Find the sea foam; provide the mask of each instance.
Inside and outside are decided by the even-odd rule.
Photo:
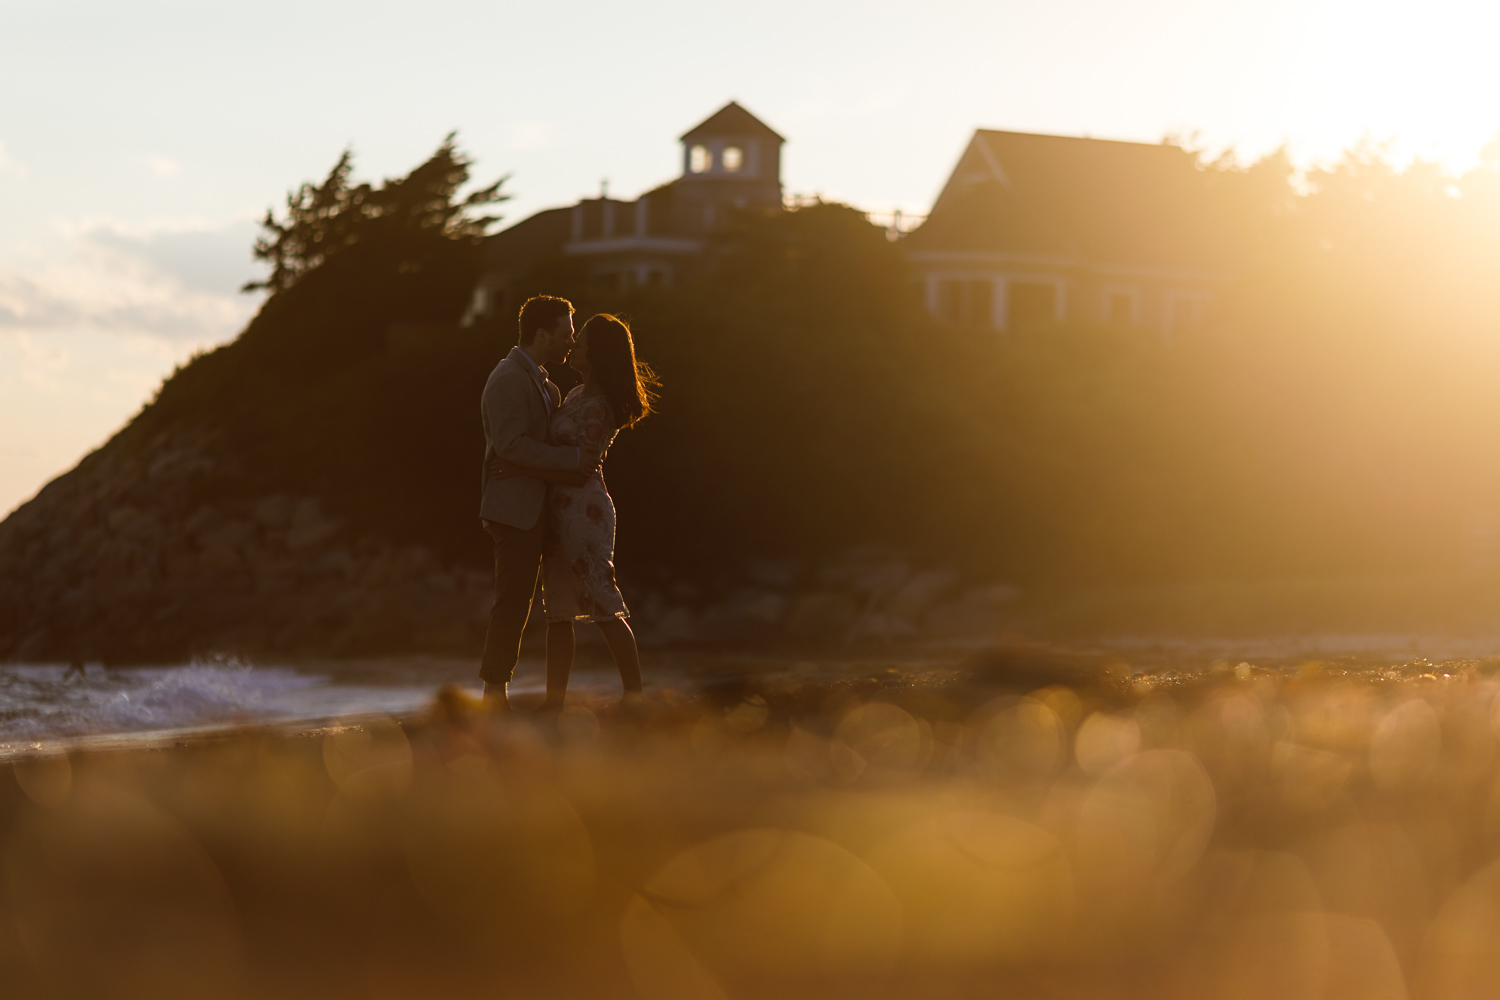
[[[406,712],[421,706],[432,694],[429,687],[344,685],[326,675],[305,673],[286,667],[255,667],[232,659],[179,666],[113,669],[91,666],[80,671],[59,665],[23,665],[0,668],[0,743],[110,734],[196,728],[229,724],[322,718],[370,712]]]

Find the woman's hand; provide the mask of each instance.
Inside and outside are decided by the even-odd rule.
[[[507,464],[499,456],[490,459],[486,467],[488,478],[496,480],[510,477],[518,474],[516,468]]]

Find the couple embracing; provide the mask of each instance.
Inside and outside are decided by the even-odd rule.
[[[510,709],[505,690],[514,672],[539,573],[543,581],[543,604],[547,627],[546,709],[561,709],[574,656],[576,621],[597,623],[619,668],[627,700],[641,692],[639,655],[613,567],[615,510],[602,476],[602,460],[619,430],[633,425],[650,412],[655,378],[648,367],[636,361],[630,330],[622,320],[607,314],[594,315],[575,333],[572,304],[563,298],[541,295],[527,300],[520,310],[518,343],[490,374],[480,402],[486,449],[480,517],[494,544],[495,588],[480,670],[486,699],[498,710]],[[564,398],[547,376],[547,366],[567,362],[584,380]]]

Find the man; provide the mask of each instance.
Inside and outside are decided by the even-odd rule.
[[[514,466],[545,471],[576,471],[588,476],[597,469],[601,455],[572,447],[557,447],[547,443],[550,418],[557,404],[558,390],[547,378],[544,365],[565,362],[574,345],[573,305],[563,298],[539,296],[527,300],[520,310],[518,343],[490,374],[481,398],[481,415],[486,441],[485,466],[497,457]],[[482,471],[481,522],[494,541],[495,589],[480,670],[486,700],[498,711],[510,709],[505,690],[519,658],[519,645],[529,614],[541,564],[546,526],[546,483],[524,474],[494,480]]]

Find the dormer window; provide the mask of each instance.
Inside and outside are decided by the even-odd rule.
[[[712,164],[712,157],[708,148],[701,144],[692,146],[689,152],[689,171],[693,173],[703,173],[708,171]]]
[[[742,149],[737,146],[730,146],[723,149],[721,160],[723,168],[726,172],[735,173],[739,172],[744,164],[744,155]]]

